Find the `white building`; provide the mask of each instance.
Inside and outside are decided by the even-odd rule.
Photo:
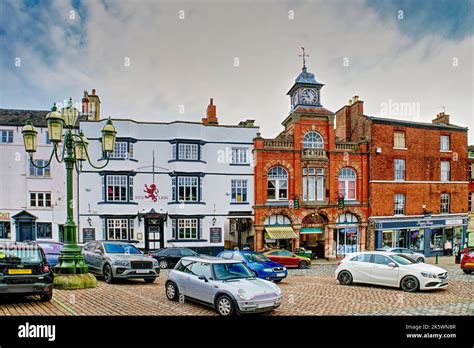
[[[0,242],[11,241],[21,241],[43,239],[49,239],[59,241],[63,240],[63,226],[66,220],[66,196],[65,191],[66,171],[64,163],[58,163],[54,157],[49,166],[40,170],[31,165],[29,157],[24,148],[21,130],[28,120],[31,120],[38,132],[37,137],[37,150],[33,158],[37,165],[44,166],[48,163],[54,146],[49,142],[46,118],[49,110],[24,110],[0,109],[0,184]],[[93,89],[91,96],[84,90],[82,119],[99,119],[100,102]],[[74,193],[77,198],[77,184]],[[75,217],[77,222],[77,209],[75,209]],[[74,175],[74,182],[78,177]]]
[[[113,119],[114,124],[117,129],[117,139],[115,149],[107,166],[102,169],[97,169],[85,164],[79,182],[79,238],[81,242],[92,240],[138,240],[137,246],[146,250],[172,246],[191,247],[206,253],[215,253],[224,247],[251,244],[252,226],[252,211],[254,190],[252,156],[253,140],[259,129],[253,126],[253,121],[245,121],[235,126],[218,125],[216,108],[211,99],[205,118],[200,122],[175,121],[170,123],[145,122],[123,119]],[[89,153],[92,160],[102,158],[100,132],[106,120],[95,122],[81,122],[80,127],[89,140]],[[107,161],[103,158],[95,162],[96,167],[104,165]]]

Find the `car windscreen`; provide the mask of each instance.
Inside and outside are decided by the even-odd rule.
[[[12,262],[33,263],[42,262],[42,256],[38,248],[0,248],[0,262],[7,262],[5,263]]]
[[[114,254],[141,254],[141,253],[137,248],[130,244],[122,244],[108,243],[104,243],[105,250],[107,253]]]
[[[40,243],[40,245],[43,249],[45,253],[50,255],[57,254],[59,255],[61,250],[63,246],[62,244],[50,243]]]
[[[410,258],[406,256],[397,254],[395,255],[391,255],[391,258],[398,263],[402,265],[406,265],[413,264],[417,263],[417,262]]]
[[[252,262],[260,263],[264,262],[271,261],[267,256],[261,253],[245,253],[243,254],[248,261],[254,263]]]
[[[250,278],[254,276],[249,269],[242,263],[221,263],[219,264],[214,264],[213,267],[215,275],[217,280],[224,280],[237,279]]]

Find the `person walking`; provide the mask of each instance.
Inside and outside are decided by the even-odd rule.
[[[447,239],[444,245],[445,255],[449,255],[450,257],[452,254],[452,243],[448,240]]]

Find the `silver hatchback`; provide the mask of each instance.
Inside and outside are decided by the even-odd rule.
[[[126,279],[131,279],[135,278],[142,279],[148,283],[153,283],[160,273],[160,269],[157,261],[150,257],[145,255],[133,245],[125,242],[99,241],[93,241],[84,245],[83,252],[85,261],[89,268],[90,272],[103,276],[106,283],[113,283],[115,279],[119,278]]]
[[[279,287],[272,282],[255,277],[250,269],[241,261],[212,257],[195,256],[197,257],[183,257],[169,274],[165,287],[166,295],[169,300],[175,301],[187,298],[215,308],[220,315],[228,316],[237,313],[246,313],[269,312],[280,306],[282,296]]]

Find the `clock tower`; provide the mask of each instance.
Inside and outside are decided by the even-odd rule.
[[[324,84],[318,82],[315,78],[314,74],[308,72],[304,62],[303,66],[302,71],[296,79],[294,84],[288,92],[287,95],[289,95],[291,99],[291,111],[294,111],[298,106],[307,107],[322,107],[320,96],[320,91]]]

